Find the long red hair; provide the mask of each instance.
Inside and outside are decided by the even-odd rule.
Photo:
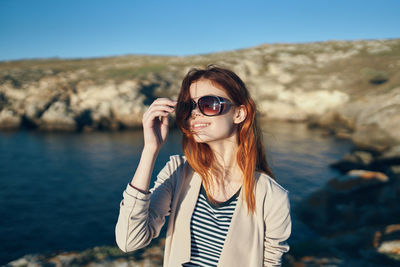
[[[176,123],[183,133],[182,140],[182,148],[189,164],[201,176],[207,195],[210,199],[211,176],[210,171],[217,177],[222,170],[217,164],[215,156],[207,143],[197,143],[194,139],[188,124],[188,120],[191,115],[185,104],[190,102],[190,85],[195,82],[201,79],[207,79],[226,92],[234,104],[238,105],[244,105],[247,110],[247,118],[237,126],[238,136],[237,142],[238,146],[236,157],[238,165],[243,173],[244,179],[242,188],[247,206],[249,211],[255,212],[255,198],[254,194],[255,182],[255,171],[266,173],[271,177],[275,178],[267,163],[263,142],[262,133],[257,122],[257,117],[256,106],[247,89],[243,81],[233,72],[227,69],[210,65],[204,69],[191,69],[183,79],[177,105],[176,116]]]

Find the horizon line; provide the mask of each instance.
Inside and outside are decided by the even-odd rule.
[[[36,57],[29,57],[13,59],[8,59],[6,60],[0,59],[0,63],[4,63],[22,61],[30,61],[53,60],[83,60],[111,58],[131,56],[168,57],[186,57],[207,55],[234,51],[238,51],[248,49],[256,48],[261,46],[270,45],[285,45],[289,44],[293,45],[300,44],[323,43],[332,42],[349,42],[372,41],[380,41],[393,40],[400,39],[400,37],[388,37],[386,38],[376,38],[354,39],[337,39],[321,40],[311,41],[289,42],[274,42],[270,43],[266,42],[256,45],[247,47],[243,47],[230,50],[220,50],[216,51],[193,54],[181,54],[183,55],[175,54],[168,54],[132,53],[126,53],[116,54],[97,56],[92,56],[76,57],[72,56],[70,57],[66,56]]]

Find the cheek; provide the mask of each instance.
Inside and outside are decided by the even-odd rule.
[[[227,136],[231,135],[234,129],[234,126],[233,121],[232,121],[228,119],[220,119],[222,120],[217,120],[211,125],[210,129],[213,132],[222,136]]]
[[[225,138],[229,138],[234,133],[235,129],[232,121],[230,121],[226,119],[220,119],[214,118],[217,119],[213,121],[210,126],[202,130],[198,131],[194,135],[194,139],[198,142],[207,142],[225,139]]]
[[[218,130],[226,130],[231,128],[231,124],[230,122],[225,120],[220,120],[222,121],[216,121],[216,122],[212,124],[212,127],[216,129],[216,130],[220,129]]]

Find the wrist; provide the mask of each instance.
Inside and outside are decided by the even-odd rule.
[[[156,147],[148,146],[145,145],[142,151],[142,153],[151,154],[158,154],[158,153],[160,149]]]
[[[150,194],[150,191],[141,189],[135,186],[131,183],[129,183],[130,186],[135,189],[144,194]]]

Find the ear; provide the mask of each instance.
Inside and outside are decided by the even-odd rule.
[[[239,124],[245,120],[247,116],[247,110],[245,106],[243,105],[238,106],[240,107],[236,107],[234,118],[234,122],[235,124]]]

